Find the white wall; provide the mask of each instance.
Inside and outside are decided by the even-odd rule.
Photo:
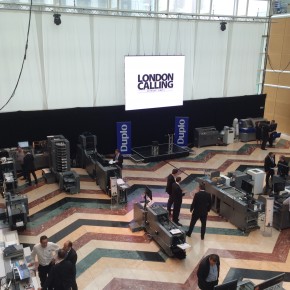
[[[221,32],[219,22],[194,21],[101,16],[61,14],[62,24],[58,26],[54,24],[52,13],[38,13],[32,12],[28,52],[22,76],[15,94],[11,101],[1,112],[24,110],[39,110],[79,107],[124,105],[124,55],[186,55],[185,66],[184,100],[246,95],[258,93],[256,81],[260,62],[261,43],[265,28],[265,23],[228,23],[226,31]],[[11,95],[18,77],[23,57],[29,16],[28,12],[5,11],[1,10],[0,15],[0,108],[4,105]]]

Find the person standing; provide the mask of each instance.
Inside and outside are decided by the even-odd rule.
[[[48,242],[48,237],[44,235],[40,237],[40,243],[34,245],[33,249],[31,253],[32,262],[28,265],[31,266],[35,263],[35,257],[37,256],[39,266],[38,267],[38,271],[41,284],[41,287],[43,287],[49,273],[53,264],[55,263],[54,254],[58,249],[59,251],[59,246],[56,244],[52,242]]]
[[[261,134],[262,140],[261,149],[263,150],[267,150],[266,147],[267,142],[269,139],[269,125],[267,124],[263,124],[261,127]]]
[[[220,271],[220,260],[218,255],[214,254],[211,254],[202,259],[202,260],[199,265],[197,272],[198,281],[198,285],[201,290],[213,290],[216,285],[218,284],[218,280]]]
[[[211,194],[205,191],[205,184],[203,183],[199,185],[199,190],[195,195],[192,202],[190,209],[190,212],[192,212],[192,215],[190,225],[188,230],[185,234],[189,237],[191,237],[192,232],[196,223],[199,218],[201,222],[201,240],[204,240],[205,233],[206,229],[206,225],[208,213],[210,211],[212,202],[211,201]]]
[[[25,156],[23,161],[25,170],[27,175],[27,180],[30,187],[31,185],[31,174],[33,175],[35,182],[35,184],[38,184],[38,181],[35,173],[35,169],[34,158],[30,151],[28,151]]]
[[[273,145],[274,139],[275,141],[275,137],[277,126],[277,125],[275,121],[276,120],[272,120],[269,126],[269,140],[268,138],[269,143],[269,147],[274,147]]]
[[[113,158],[114,163],[120,167],[121,168],[123,168],[123,155],[121,154],[119,149],[115,149],[115,154]]]
[[[16,152],[16,162],[20,165],[22,173],[23,179],[24,180],[26,180],[26,174],[24,164],[24,160],[25,154],[23,149],[19,146],[18,145]]]
[[[73,245],[71,241],[66,241],[64,244],[63,249],[66,253],[65,260],[69,261],[73,264],[75,273],[76,274],[76,269],[77,255],[76,251],[72,248]],[[72,290],[77,290],[78,288],[76,281],[76,276],[75,274],[74,278],[72,282]]]
[[[178,169],[174,168],[172,171],[172,172],[167,178],[166,192],[167,192],[169,196],[167,204],[167,209],[170,217],[171,213],[171,208],[173,204],[172,187],[173,183],[175,183],[175,179],[178,172]]]
[[[52,267],[44,284],[41,289],[49,290],[53,289],[54,290],[71,290],[74,277],[75,277],[75,268],[71,262],[65,259],[66,255],[66,251],[62,249],[59,249],[57,255],[57,259],[55,263]]]
[[[279,176],[285,179],[288,175],[289,171],[289,167],[284,155],[281,155],[278,162],[277,166],[278,170],[278,172],[277,172]]]
[[[273,152],[269,152],[269,154],[265,157],[264,162],[264,169],[266,173],[266,189],[270,189],[269,180],[271,176],[271,182],[274,174],[274,169],[276,165],[275,160],[275,156]]]
[[[257,123],[256,121],[255,128],[256,134],[256,138],[257,144],[261,144],[262,136],[262,132],[259,120]]]
[[[172,184],[172,188],[173,206],[173,219],[172,217],[173,222],[177,224],[178,226],[182,226],[181,222],[180,224],[179,222],[179,218],[180,210],[182,202],[182,198],[184,194],[180,186],[181,177],[179,175],[177,178],[176,176],[176,181]]]

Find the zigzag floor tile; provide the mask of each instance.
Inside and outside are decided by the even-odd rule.
[[[236,278],[251,279],[258,282],[282,271],[287,271],[285,289],[290,289],[290,261],[288,257],[290,244],[290,229],[279,232],[272,228],[272,236],[263,236],[263,220],[259,221],[261,228],[249,233],[244,233],[213,212],[209,213],[207,230],[204,242],[200,240],[200,223],[198,222],[191,237],[186,240],[192,246],[187,252],[187,258],[183,260],[168,257],[150,237],[143,232],[130,232],[129,223],[134,219],[133,204],[143,200],[144,185],[148,185],[153,192],[153,203],[164,206],[167,202],[168,196],[165,192],[166,178],[173,168],[179,168],[183,187],[186,192],[181,210],[180,219],[186,230],[189,225],[191,217],[189,210],[196,184],[193,178],[203,175],[206,170],[219,170],[223,173],[235,170],[243,171],[249,168],[261,168],[265,157],[268,151],[262,151],[255,142],[242,143],[238,142],[227,146],[215,146],[193,149],[189,157],[165,161],[142,164],[134,164],[131,160],[125,159],[123,171],[123,177],[130,186],[127,204],[112,205],[110,199],[87,174],[84,169],[76,168],[81,178],[81,193],[74,195],[68,195],[60,191],[57,184],[46,185],[41,177],[41,172],[36,172],[40,183],[29,187],[19,179],[21,193],[28,194],[30,217],[26,230],[19,233],[20,241],[31,246],[39,240],[39,235],[47,234],[50,240],[61,244],[68,239],[72,240],[79,257],[77,265],[77,280],[80,290],[155,289],[159,290],[198,289],[196,273],[198,264],[202,257],[210,253],[217,253],[221,258],[221,273],[220,282]],[[289,157],[290,137],[284,135],[272,150],[278,155],[283,154]],[[0,208],[5,206],[0,202]]]

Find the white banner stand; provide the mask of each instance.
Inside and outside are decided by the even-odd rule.
[[[271,237],[272,235],[273,218],[274,204],[274,197],[267,197],[266,200],[265,217],[265,222],[264,227],[263,236],[266,236]]]
[[[118,204],[119,202],[118,190],[117,185],[117,178],[115,177],[110,177],[110,185],[111,201],[111,208],[113,204]]]

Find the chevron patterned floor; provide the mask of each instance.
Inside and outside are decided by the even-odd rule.
[[[45,184],[41,177],[41,171],[37,172],[40,184],[28,187],[19,180],[20,187],[29,197],[30,221],[25,231],[19,233],[20,242],[31,246],[39,241],[41,235],[47,235],[50,240],[62,245],[67,239],[71,240],[78,254],[77,273],[77,282],[80,290],[155,289],[159,290],[198,289],[196,275],[197,266],[201,258],[208,253],[217,253],[221,258],[220,282],[236,278],[251,279],[255,284],[282,271],[287,273],[284,285],[285,289],[290,289],[290,257],[288,256],[290,244],[290,228],[280,232],[274,229],[266,237],[262,218],[259,222],[262,229],[245,234],[214,213],[210,212],[205,240],[201,242],[198,224],[191,238],[186,239],[191,246],[184,261],[167,257],[155,242],[148,239],[144,232],[131,232],[128,225],[133,220],[133,204],[141,199],[141,193],[137,186],[143,184],[153,187],[153,203],[166,204],[168,197],[164,190],[166,182],[166,178],[174,166],[181,169],[181,176],[183,180],[190,174],[203,175],[205,170],[219,170],[223,173],[235,170],[240,166],[257,167],[263,166],[263,159],[269,151],[262,151],[254,141],[247,143],[236,143],[225,146],[216,146],[201,148],[194,148],[190,155],[184,158],[145,164],[135,164],[126,159],[122,175],[131,188],[127,204],[112,206],[109,198],[87,174],[85,170],[76,168],[81,177],[81,192],[72,196],[60,191],[57,184]],[[180,217],[185,231],[189,225],[190,219],[189,205],[192,199],[191,192],[194,188],[194,181],[190,181],[183,185],[188,192],[184,198]],[[283,154],[289,157],[290,138],[284,135],[272,150],[278,155]]]

